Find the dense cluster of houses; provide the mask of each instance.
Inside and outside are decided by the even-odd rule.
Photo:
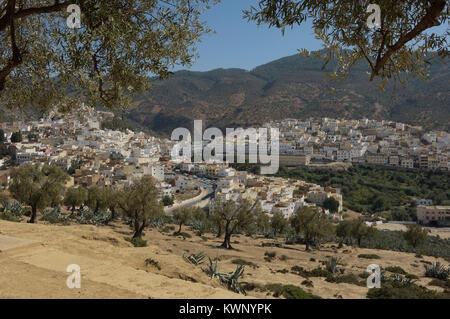
[[[302,156],[306,165],[313,161],[329,161],[363,163],[398,167],[428,169],[450,171],[450,133],[442,131],[425,132],[421,127],[408,125],[401,123],[389,121],[380,121],[364,119],[358,120],[342,120],[326,118],[318,119],[311,118],[307,120],[288,119],[266,123],[266,127],[280,128],[280,154]]]
[[[121,188],[144,175],[150,175],[160,182],[164,195],[171,195],[174,190],[171,184],[164,182],[174,176],[166,176],[166,171],[170,171],[171,165],[165,154],[170,154],[169,150],[171,145],[169,140],[127,130],[121,131],[101,128],[101,122],[110,120],[114,117],[113,113],[98,111],[84,105],[74,113],[62,115],[53,112],[46,118],[26,123],[17,122],[0,124],[5,136],[5,141],[2,146],[15,163],[22,166],[31,163],[45,163],[59,167],[70,174],[71,178],[67,186],[76,185],[87,187],[94,185],[103,186],[112,186]],[[11,143],[11,137],[14,132],[21,132],[22,142]],[[6,164],[3,160],[2,165]]]
[[[145,175],[153,176],[158,182],[163,196],[173,196],[175,192],[190,190],[198,186],[189,175],[214,179],[214,197],[209,204],[212,210],[217,202],[242,198],[259,199],[263,211],[270,215],[280,213],[289,218],[300,206],[321,206],[326,199],[333,198],[340,204],[337,213],[322,209],[331,219],[340,220],[343,208],[341,190],[295,180],[255,175],[245,171],[237,171],[224,162],[208,162],[198,163],[171,161],[170,156],[175,143],[169,140],[127,130],[121,131],[102,128],[102,122],[114,119],[114,113],[101,111],[82,105],[75,113],[61,115],[53,112],[46,118],[27,123],[19,122],[0,123],[4,136],[0,151],[2,155],[0,166],[8,168],[4,158],[11,158],[17,166],[32,163],[46,163],[57,166],[69,173],[70,179],[67,186],[78,185],[83,187],[100,186],[122,188]],[[295,155],[304,158],[306,166],[310,159],[336,161],[346,161],[413,168],[449,170],[450,166],[449,134],[445,132],[424,132],[421,128],[393,122],[365,120],[338,120],[325,118],[302,121],[293,119],[266,123],[265,127],[280,128],[280,154]],[[417,200],[419,222],[426,223],[436,220],[449,220],[449,207],[432,206],[432,202],[425,199]],[[0,172],[0,182],[5,186],[10,182],[7,169]],[[21,142],[10,141],[17,132],[21,132]],[[184,174],[175,174],[176,167]]]

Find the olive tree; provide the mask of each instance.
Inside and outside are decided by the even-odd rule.
[[[71,208],[72,214],[74,213],[77,206],[80,206],[85,204],[88,198],[88,192],[85,188],[81,187],[72,187],[68,189],[67,189],[66,193],[64,197],[64,204]]]
[[[159,217],[164,214],[163,206],[159,199],[160,192],[156,185],[154,178],[149,176],[143,176],[140,180],[136,181],[122,192],[119,200],[118,205],[125,216],[131,219],[132,226],[134,230],[133,238],[141,238],[144,229],[149,225],[150,219]]]
[[[326,215],[321,212],[317,207],[307,206],[303,206],[298,208],[296,212],[292,215],[290,219],[291,225],[297,235],[299,234],[303,235],[305,242],[306,247],[305,250],[310,252],[310,246],[315,239],[320,239],[331,235],[333,231],[333,226]]]
[[[244,11],[244,16],[250,21],[278,28],[284,32],[285,28],[299,26],[310,19],[316,35],[323,43],[326,50],[313,54],[325,58],[325,66],[332,58],[336,58],[338,64],[332,76],[339,78],[344,77],[348,74],[352,67],[360,61],[366,61],[368,67],[370,82],[378,76],[381,80],[380,87],[384,86],[388,79],[394,78],[405,83],[408,75],[417,76],[425,78],[428,76],[429,62],[436,53],[443,58],[448,56],[448,28],[432,29],[433,27],[446,24],[449,14],[448,0],[422,0],[380,1],[374,2],[380,7],[380,26],[372,27],[367,21],[373,21],[373,14],[377,14],[369,6],[370,1],[350,0],[331,1],[327,0],[306,0],[302,1],[286,0],[260,0],[256,6]],[[311,55],[305,50],[300,50],[304,55]]]
[[[69,177],[66,173],[56,166],[50,166],[46,164],[42,165],[39,163],[31,164],[24,167],[17,168],[13,168],[10,174],[12,181],[9,187],[9,190],[14,199],[31,207],[31,215],[29,223],[36,223],[37,211],[45,208],[52,204],[55,205],[62,201],[65,189],[64,185],[68,181]]]
[[[260,210],[260,205],[258,201],[251,201],[247,199],[240,198],[240,199],[236,201],[216,202],[214,205],[214,215],[217,216],[217,220],[223,222],[224,236],[224,240],[221,247],[228,249],[232,249],[231,242],[231,236],[238,230],[243,231],[250,227],[254,224],[257,212]]]
[[[45,111],[55,104],[63,111],[69,109],[81,100],[92,105],[100,104],[112,108],[118,107],[123,108],[129,103],[132,94],[149,88],[150,78],[156,75],[163,79],[169,76],[171,67],[176,64],[189,65],[195,56],[195,46],[200,37],[211,30],[200,20],[200,15],[218,0],[38,0],[26,1],[20,0],[5,0],[0,3],[0,98],[9,106],[21,106],[30,103]],[[79,27],[67,22],[78,21],[78,12],[68,12],[68,7],[73,4],[80,8]]]
[[[407,230],[404,234],[404,237],[407,242],[415,248],[417,248],[423,245],[426,241],[428,237],[428,230],[427,230],[416,224],[412,224],[414,225],[409,225],[407,226]]]
[[[284,216],[281,212],[278,212],[274,213],[270,221],[271,229],[272,227],[273,234],[275,237],[279,234],[281,234],[285,231],[289,224],[289,222]]]
[[[179,225],[179,229],[177,233],[180,234],[182,229],[183,224],[185,224],[189,222],[193,217],[193,209],[190,207],[182,207],[184,208],[176,209],[173,214],[173,219],[175,223]]]

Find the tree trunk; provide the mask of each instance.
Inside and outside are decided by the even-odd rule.
[[[135,232],[132,238],[141,238],[142,236],[143,229],[145,228],[145,220],[142,225],[139,225],[139,220],[137,219],[136,218],[134,224]]]
[[[75,205],[72,205],[71,211],[73,215],[75,210]]]
[[[220,246],[226,249],[233,249],[233,247],[231,245],[231,233],[226,233],[224,239],[223,244]]]
[[[116,217],[116,214],[115,209],[113,206],[111,209],[110,207],[111,215],[111,221],[114,221]]]
[[[222,235],[222,227],[221,223],[219,223],[218,228],[217,238],[220,238]]]
[[[29,223],[35,223],[36,220],[37,210],[36,206],[32,206],[32,210],[31,219],[30,217]]]
[[[309,237],[305,237],[305,242],[306,248],[305,246],[305,251],[309,252],[310,250],[310,239]]]
[[[182,229],[182,223],[180,223],[179,227],[178,234],[180,234]]]

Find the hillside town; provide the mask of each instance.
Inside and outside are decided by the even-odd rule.
[[[45,163],[57,166],[71,175],[66,187],[77,186],[88,188],[92,186],[124,188],[143,176],[150,175],[158,181],[161,197],[169,197],[186,192],[196,196],[205,195],[197,192],[202,188],[209,187],[207,205],[213,210],[216,202],[235,201],[239,198],[258,199],[264,212],[272,216],[278,212],[288,219],[301,206],[319,206],[332,220],[342,220],[343,200],[340,189],[322,186],[300,180],[256,175],[246,171],[238,171],[226,163],[199,163],[172,161],[170,155],[175,142],[168,139],[151,136],[142,132],[136,133],[128,129],[122,131],[102,128],[102,122],[114,119],[114,113],[102,111],[83,105],[77,112],[63,115],[53,111],[48,117],[35,121],[25,122],[0,123],[0,127],[4,133],[0,177],[4,189],[10,181],[7,167],[22,166],[32,163]],[[265,127],[279,128],[280,132],[280,154],[299,158],[295,162],[307,165],[314,161],[335,161],[387,165],[396,167],[449,170],[450,164],[449,134],[445,132],[423,132],[421,128],[398,123],[368,120],[337,120],[325,119],[303,121],[291,119],[267,123]],[[435,212],[445,219],[449,209],[445,206],[433,206],[431,201],[418,202],[420,209],[419,222],[426,223],[434,220]],[[323,208],[323,202],[329,198],[335,199],[339,206],[333,211]]]
[[[343,162],[362,163],[385,166],[450,171],[450,133],[443,131],[436,131],[426,132],[420,127],[389,121],[381,121],[365,119],[355,120],[343,120],[327,118],[317,119],[311,118],[307,120],[289,119],[267,123],[264,126],[279,128],[280,132],[280,155],[295,155],[299,157],[294,161],[308,166],[311,162]]]

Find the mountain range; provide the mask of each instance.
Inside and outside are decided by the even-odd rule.
[[[242,69],[218,69],[205,72],[177,71],[166,81],[152,80],[152,89],[136,96],[127,116],[129,120],[157,132],[168,135],[177,127],[191,128],[195,119],[203,119],[207,127],[230,128],[256,126],[273,119],[320,117],[355,119],[363,118],[392,120],[422,126],[426,129],[434,129],[449,130],[450,118],[450,74],[448,64],[443,61],[436,61],[431,64],[430,77],[428,81],[417,79],[411,79],[405,87],[391,80],[384,91],[380,91],[375,82],[369,82],[366,65],[362,62],[356,65],[349,76],[343,80],[332,80],[325,75],[336,68],[336,64],[333,60],[322,70],[322,59],[293,55],[257,67],[250,71]]]

